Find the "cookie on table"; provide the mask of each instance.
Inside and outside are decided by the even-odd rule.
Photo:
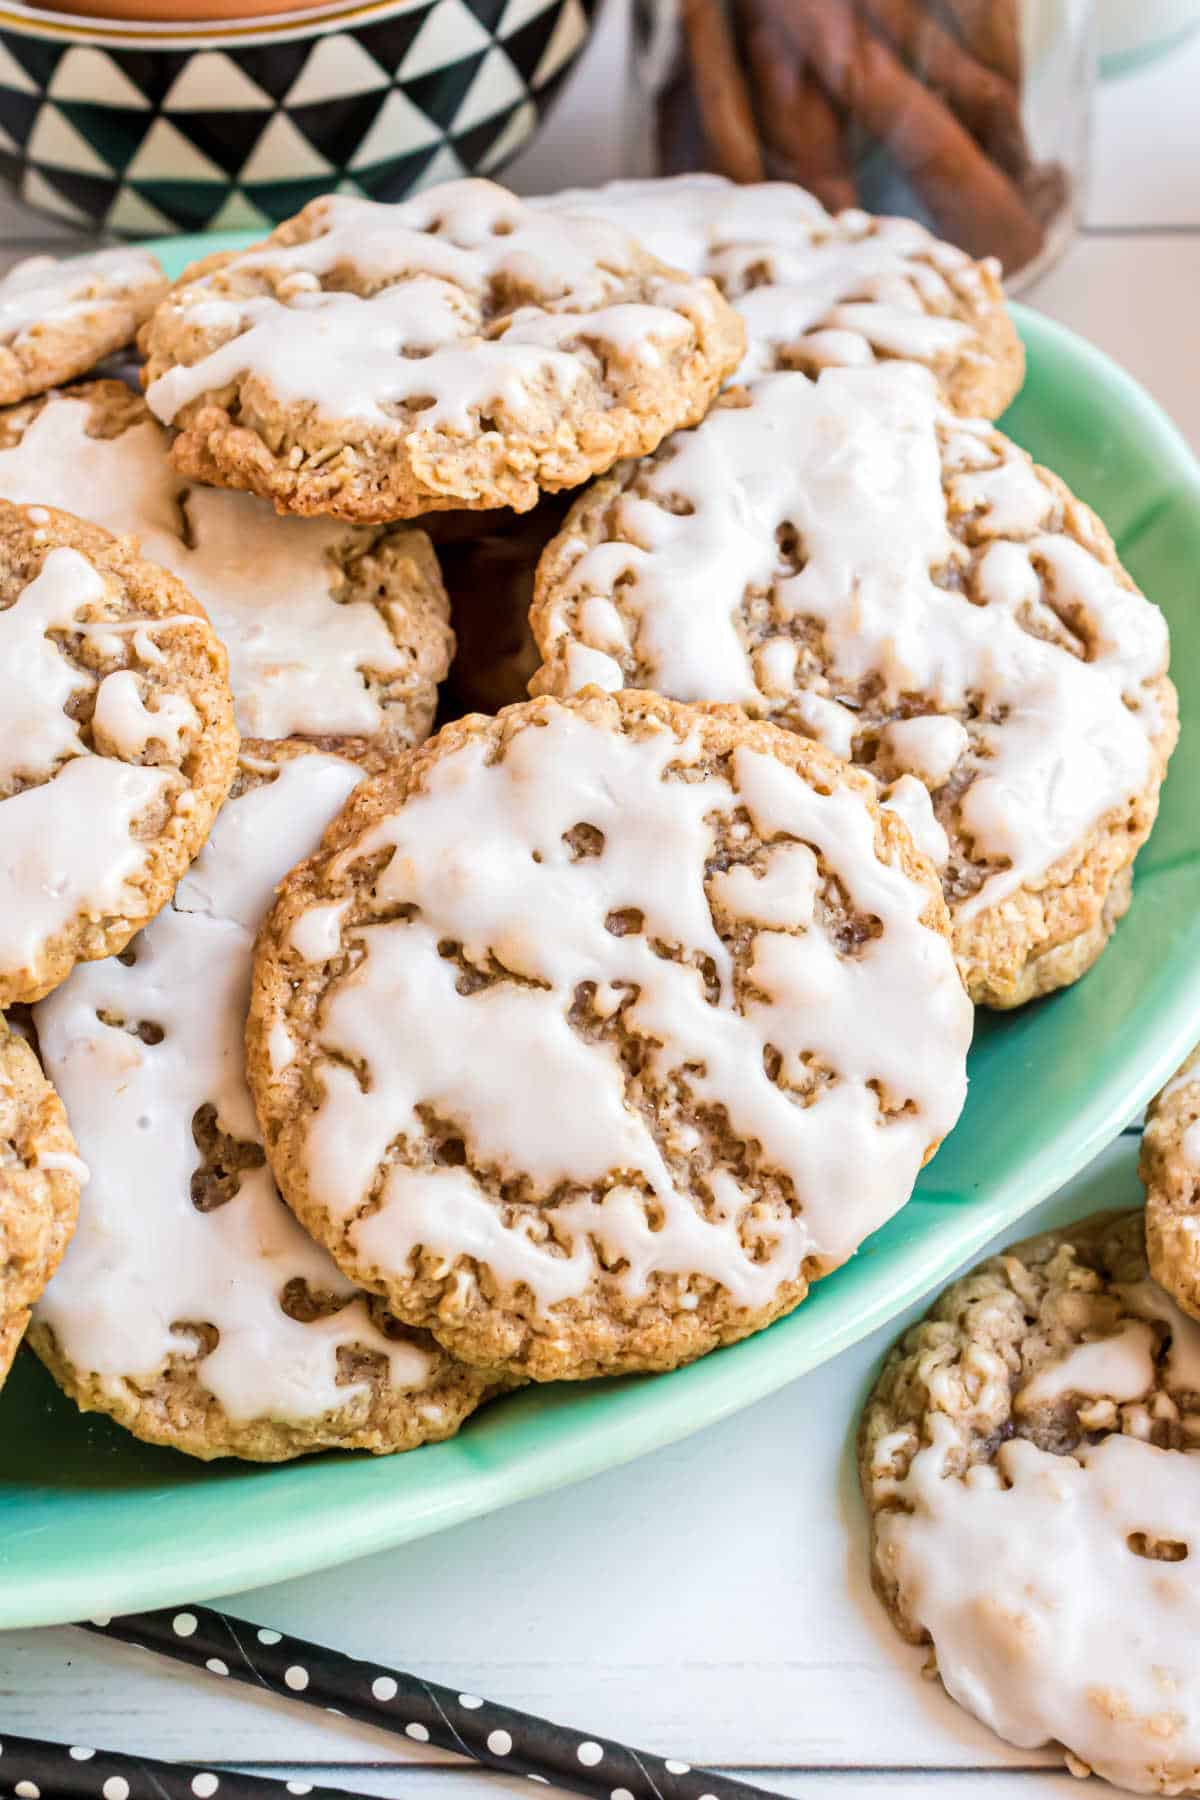
[[[892,1350],[864,1412],[859,1435],[860,1475],[872,1525],[874,1583],[898,1630],[913,1643],[932,1643],[932,1659],[949,1694],[1008,1741],[1024,1749],[1058,1743],[1078,1775],[1093,1772],[1137,1793],[1193,1793],[1200,1760],[1200,1686],[1194,1649],[1200,1625],[1200,1563],[1194,1545],[1200,1509],[1200,1329],[1148,1275],[1140,1211],[1104,1214],[1011,1247],[955,1282]]]
[[[380,1302],[355,1290],[285,1209],[271,1180],[244,1075],[243,1034],[254,934],[278,879],[317,842],[321,831],[362,777],[362,768],[343,756],[295,742],[246,743],[232,792],[204,849],[167,906],[119,958],[81,968],[33,1011],[42,1057],[66,1102],[92,1175],[68,1257],[35,1314],[29,1342],[82,1409],[107,1412],[138,1436],[204,1458],[229,1455],[270,1462],[329,1447],[397,1451],[450,1435],[496,1384],[488,1375],[459,1366],[428,1337],[390,1319]]]
[[[128,246],[60,260],[42,255],[20,262],[0,279],[0,405],[10,404],[83,374],[103,358],[127,346],[167,290],[168,283],[156,258],[146,250]]]
[[[257,497],[188,485],[169,461],[169,437],[140,397],[116,380],[84,383],[0,412],[0,497],[72,507],[113,532],[136,534],[142,555],[172,571],[204,606],[226,649],[238,727],[245,736],[349,740],[384,755],[409,747],[427,737],[453,645],[447,600],[435,554],[425,532],[395,527],[355,528],[333,520],[283,519]]]
[[[531,623],[544,660],[530,691],[567,695],[586,684],[656,690],[680,699],[726,702],[820,740],[886,782],[942,871],[960,966],[974,1000],[1008,1008],[1075,980],[1092,964],[1129,902],[1132,860],[1150,830],[1177,726],[1165,621],[1124,572],[1103,524],[1057,480],[986,422],[960,420],[940,405],[926,371],[894,364],[886,368],[824,371],[815,383],[784,372],[730,391],[697,429],[675,435],[651,458],[621,467],[584,493],[540,561]]]
[[[60,1099],[42,1071],[32,1048],[0,1018],[0,1387],[4,1382],[29,1321],[31,1308],[59,1264],[75,1224],[81,1184],[86,1175]]]
[[[427,521],[449,597],[455,646],[446,699],[456,714],[467,710],[491,713],[527,698],[529,682],[541,663],[529,622],[538,557],[561,528],[570,502],[570,495],[550,495],[529,514],[502,513],[483,517],[474,513],[437,514]]]
[[[40,998],[79,962],[115,954],[159,910],[202,845],[233,778],[238,745],[224,651],[202,609],[178,580],[103,529],[41,506],[18,507],[0,499],[0,1007]]]
[[[1146,1237],[1150,1268],[1155,1278],[1191,1316],[1200,1318],[1200,1048],[1195,1049],[1147,1109],[1139,1169],[1146,1192]]]
[[[289,875],[259,937],[247,1038],[248,1070],[271,1167],[290,1206],[348,1274],[467,1361],[543,1380],[672,1367],[754,1331],[792,1308],[908,1198],[918,1172],[960,1112],[972,1012],[955,969],[937,877],[895,820],[877,808],[871,783],[817,746],[724,709],[686,708],[649,694],[590,695],[568,704],[546,699],[459,721],[355,793],[313,857]]]
[[[711,283],[665,267],[614,224],[559,215],[549,219],[493,183],[470,180],[438,186],[394,206],[343,196],[321,197],[251,250],[200,264],[169,293],[142,333],[148,401],[156,416],[179,429],[172,453],[181,472],[215,484],[252,490],[288,511],[374,522],[448,508],[533,507],[541,491],[575,487],[624,456],[644,454],[675,426],[699,419],[743,352],[741,323]]]
[[[669,178],[618,182],[595,189],[570,190],[534,203],[617,221],[661,259],[692,274],[710,276],[741,315],[747,331],[747,352],[739,372],[742,380],[787,367],[813,375],[828,366],[861,366],[896,358],[929,366],[948,405],[965,416],[995,418],[1022,386],[1024,351],[1006,306],[995,260],[977,261],[911,219],[875,216],[855,208],[832,215],[807,191],[791,183],[737,184],[713,174]]]

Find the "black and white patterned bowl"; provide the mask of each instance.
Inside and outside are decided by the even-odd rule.
[[[139,237],[213,229],[266,231],[320,193],[336,190],[385,200],[463,173],[494,174],[527,143],[588,35],[597,0],[381,0],[217,25],[156,25],[63,17],[0,0],[0,175],[23,201],[83,228]]]

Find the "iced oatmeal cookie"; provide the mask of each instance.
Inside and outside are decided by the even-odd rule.
[[[259,938],[247,1039],[249,1071],[269,1159],[287,1201],[348,1274],[465,1360],[542,1380],[671,1367],[770,1323],[897,1209],[962,1105],[972,1012],[956,973],[937,876],[900,825],[876,806],[872,783],[815,745],[725,709],[687,708],[650,695],[593,693],[568,704],[546,699],[459,721],[354,795],[313,857],[289,876]]]
[[[0,1019],[0,1387],[4,1382],[28,1323],[31,1308],[59,1264],[76,1220],[83,1169],[61,1100],[44,1075],[31,1048]]]
[[[1194,1050],[1148,1108],[1139,1169],[1146,1192],[1146,1237],[1150,1268],[1155,1278],[1192,1317],[1200,1317],[1200,1051]]]
[[[987,423],[959,419],[940,405],[927,372],[894,364],[886,368],[825,371],[815,383],[784,372],[730,391],[697,429],[673,435],[649,460],[623,464],[580,497],[540,561],[531,621],[544,660],[530,690],[567,695],[586,684],[657,690],[682,700],[721,701],[817,738],[878,776],[941,868],[963,977],[977,1002],[1009,1008],[1079,978],[1097,957],[1130,898],[1132,861],[1151,828],[1177,725],[1165,620],[1123,571],[1105,527],[1058,480]]]
[[[541,491],[574,487],[626,455],[645,454],[677,425],[699,419],[743,352],[744,329],[711,282],[669,269],[612,223],[541,214],[493,183],[465,180],[434,188],[395,206],[341,196],[321,197],[251,250],[199,265],[170,292],[142,333],[148,400],[157,417],[179,429],[172,453],[182,473],[266,496],[282,510],[372,523],[444,508],[533,507]]]
[[[204,841],[233,776],[238,746],[224,652],[200,606],[173,576],[138,557],[129,543],[65,513],[0,502],[0,1007],[44,996],[77,962],[112,955],[163,905]]]
[[[64,1097],[92,1172],[72,1247],[30,1330],[31,1345],[82,1409],[108,1412],[137,1436],[206,1458],[228,1455],[270,1462],[333,1446],[389,1452],[448,1437],[496,1384],[486,1374],[458,1366],[427,1334],[399,1325],[376,1299],[356,1291],[285,1209],[271,1180],[245,1079],[242,1042],[254,933],[278,879],[314,842],[363,775],[352,760],[298,742],[246,744],[234,788],[203,851],[159,916],[116,958],[80,969],[33,1013],[43,1059]]]
[[[118,381],[89,382],[0,412],[0,497],[71,508],[114,532],[136,534],[142,556],[171,570],[205,607],[226,649],[238,728],[249,737],[348,741],[384,755],[409,747],[427,737],[453,645],[446,596],[436,558],[426,533],[401,527],[356,528],[334,520],[283,519],[258,497],[189,484],[170,463],[168,435],[141,399]]]
[[[1127,1789],[1156,1794],[1195,1793],[1200,1782],[1200,1684],[1194,1651],[1200,1624],[1200,1329],[1147,1274],[1141,1211],[1103,1215],[1013,1246],[954,1283],[892,1350],[865,1410],[859,1440],[861,1480],[872,1522],[874,1583],[898,1630],[913,1643],[931,1643],[934,1665],[950,1695],[1015,1746],[1061,1745],[1078,1775],[1093,1771]]]
[[[1024,353],[1004,300],[996,263],[974,261],[963,250],[937,239],[916,221],[850,209],[833,216],[806,190],[785,182],[739,185],[715,175],[687,175],[673,178],[618,182],[596,189],[569,190],[533,203],[619,222],[654,254],[677,268],[712,278],[744,320],[748,342],[740,379],[790,367],[814,375],[827,366],[859,366],[896,358],[929,366],[948,405],[965,416],[995,418],[1021,388]]]
[[[22,261],[0,279],[0,405],[10,404],[86,372],[101,359],[129,344],[168,287],[158,260],[148,251],[128,246],[61,260],[42,255]]]

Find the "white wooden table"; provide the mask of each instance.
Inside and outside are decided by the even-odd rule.
[[[897,1324],[823,1370],[718,1427],[634,1465],[386,1555],[229,1601],[230,1610],[692,1762],[735,1770],[803,1800],[1057,1800],[1080,1791],[1052,1757],[1009,1750],[920,1677],[921,1655],[899,1642],[867,1587],[864,1526],[849,1451],[856,1407]],[[1157,396],[1200,449],[1200,153],[1200,40],[1164,64],[1101,91],[1092,193],[1081,238],[1030,299],[1113,354]],[[218,1760],[413,1800],[447,1800],[529,1790],[362,1728],[179,1670],[64,1629],[0,1636],[0,1729],[195,1760]],[[526,189],[610,176],[618,165],[611,99],[621,70],[621,13],[613,7],[544,141],[523,158],[518,174]],[[46,226],[0,201],[0,260],[47,237]]]

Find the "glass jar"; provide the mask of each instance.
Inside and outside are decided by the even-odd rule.
[[[1094,70],[1090,0],[635,0],[635,41],[640,77],[652,107],[654,156],[659,174],[705,169],[741,182],[786,179],[810,189],[832,211],[853,207],[912,216],[975,256],[997,256],[1009,282],[1027,283],[1061,252],[1073,231],[1086,165],[1089,109]]]

